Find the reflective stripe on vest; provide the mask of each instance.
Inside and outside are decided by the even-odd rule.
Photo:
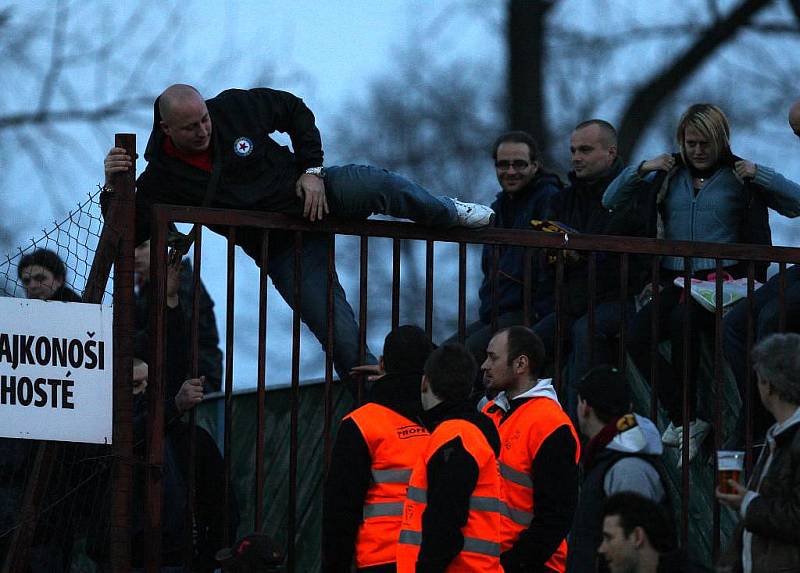
[[[501,551],[500,544],[489,540],[471,537],[465,537],[462,550],[464,551],[498,557]],[[401,530],[399,543],[420,546],[422,541],[422,536],[421,532],[406,530]]]
[[[375,517],[398,516],[402,516],[403,502],[384,502],[382,503],[374,503],[363,506],[363,518],[366,519]]]
[[[382,470],[372,470],[372,476],[374,483],[400,483],[407,484],[413,471],[410,469]]]
[[[533,483],[530,475],[523,472],[518,471],[502,462],[500,462],[500,473],[503,478],[524,487],[531,489],[533,488]]]
[[[501,512],[503,504],[500,499],[491,497],[479,496],[471,496],[469,507],[471,510],[495,512]],[[408,487],[407,499],[420,503],[427,503],[427,492],[424,488]]]

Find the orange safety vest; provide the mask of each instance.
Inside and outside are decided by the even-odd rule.
[[[397,540],[402,522],[402,510],[410,477],[415,463],[427,445],[430,435],[425,428],[388,408],[374,403],[367,403],[344,418],[350,419],[358,426],[370,453],[372,479],[364,501],[363,518],[356,537],[355,556],[357,568],[363,568],[395,562]]]
[[[507,551],[514,545],[523,531],[530,525],[535,513],[533,484],[531,477],[531,469],[541,444],[558,428],[565,425],[569,428],[576,442],[575,464],[580,460],[580,447],[577,434],[571,422],[558,403],[551,399],[543,397],[529,399],[501,423],[503,410],[494,406],[494,401],[488,402],[482,411],[495,422],[501,439],[500,470],[503,485],[502,526],[502,551]],[[567,543],[565,538],[545,564],[554,571],[565,572]]]
[[[479,469],[478,479],[471,498],[467,522],[461,529],[464,540],[463,548],[447,567],[446,572],[503,572],[500,562],[500,521],[501,487],[498,463],[493,450],[478,427],[464,420],[455,419],[444,421],[434,430],[426,450],[414,466],[403,511],[403,520],[397,550],[397,573],[414,573],[422,540],[422,517],[427,504],[427,464],[439,448],[456,437],[460,437],[464,447],[475,460]]]

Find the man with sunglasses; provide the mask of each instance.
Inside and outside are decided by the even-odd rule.
[[[546,171],[542,166],[538,147],[534,138],[524,131],[513,131],[502,134],[494,143],[493,154],[497,178],[501,189],[491,207],[495,213],[494,227],[510,229],[531,229],[531,219],[544,219],[551,198],[563,187],[557,176]],[[523,324],[525,248],[515,246],[499,246],[496,266],[493,260],[495,246],[484,245],[482,257],[482,268],[484,276],[479,292],[480,301],[479,320],[467,325],[465,345],[480,365],[486,358],[486,348],[495,330]],[[534,288],[531,323],[551,312],[553,307],[552,296],[540,297],[536,295],[537,271],[534,265],[532,280]],[[483,393],[482,383],[476,381],[477,393]],[[495,283],[493,271],[496,267]]]

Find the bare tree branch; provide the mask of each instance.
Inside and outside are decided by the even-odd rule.
[[[704,31],[681,55],[671,62],[668,68],[638,88],[627,105],[619,125],[620,154],[624,157],[631,157],[636,149],[649,122],[657,113],[664,102],[715,53],[717,49],[734,36],[757,13],[770,4],[771,0],[745,0],[725,18],[718,21]]]

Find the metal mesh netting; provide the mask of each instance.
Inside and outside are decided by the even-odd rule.
[[[0,438],[0,565],[15,571],[11,562],[12,550],[24,543],[26,524],[36,523],[27,535],[30,539],[30,551],[26,560],[31,572],[96,571],[95,562],[107,561],[110,492],[109,484],[112,455],[111,446],[4,438]],[[54,221],[53,225],[0,260],[0,296],[25,297],[26,293],[18,273],[18,265],[21,258],[40,249],[54,251],[66,265],[65,285],[79,294],[84,290],[103,226],[98,190],[93,192],[61,221]],[[108,303],[111,299],[111,292],[107,289],[102,300]]]
[[[18,275],[18,262],[25,255],[40,249],[48,249],[59,255],[67,269],[66,284],[76,292],[81,293],[86,283],[103,224],[101,216],[99,200],[100,189],[88,194],[85,200],[81,203],[61,221],[54,221],[51,229],[43,229],[40,236],[28,239],[28,243],[7,254],[0,262],[0,296],[25,297],[25,292]],[[111,292],[107,290],[103,302],[110,302]]]

